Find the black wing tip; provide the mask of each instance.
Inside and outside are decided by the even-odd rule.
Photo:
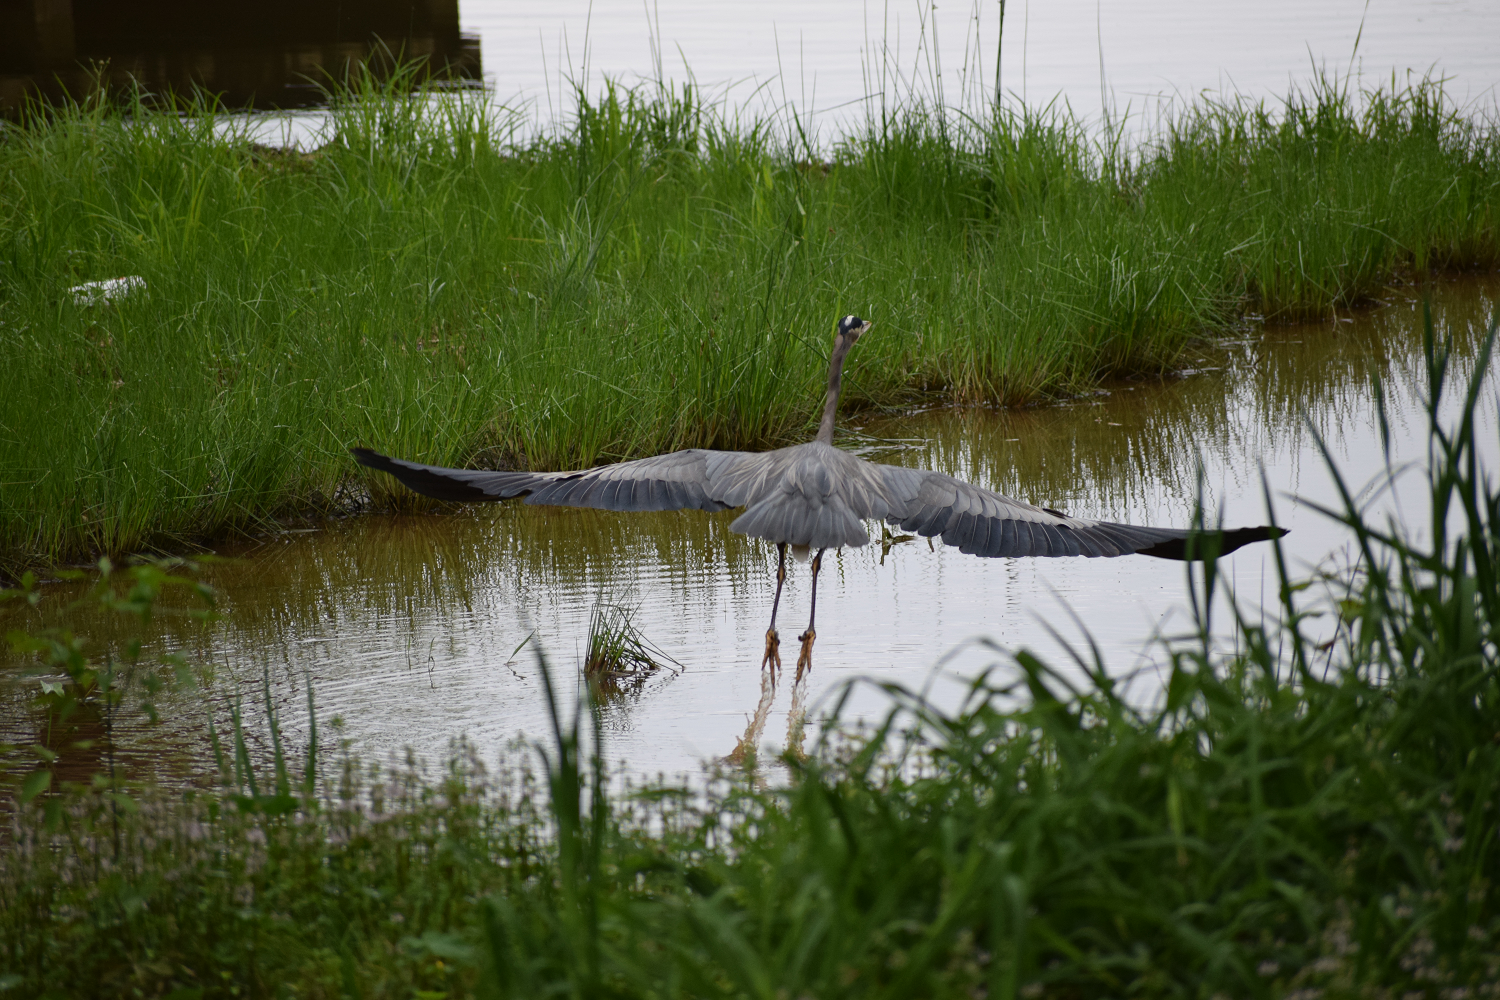
[[[356,461],[365,466],[390,474],[412,491],[430,498],[447,501],[493,501],[501,498],[471,484],[444,474],[450,471],[403,462],[366,448],[352,446],[349,450]]]
[[[389,457],[367,448],[359,447],[352,447],[348,449],[358,463],[368,467],[384,470],[388,470],[394,463]]]
[[[1210,556],[1215,558],[1227,555],[1246,545],[1280,538],[1288,533],[1288,529],[1272,526],[1259,526],[1215,532],[1209,531],[1190,535],[1184,538],[1172,539],[1147,548],[1137,550],[1137,554],[1167,559],[1200,561]],[[1192,554],[1188,551],[1191,544]]]

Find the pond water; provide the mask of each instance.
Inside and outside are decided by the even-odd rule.
[[[464,28],[479,35],[485,71],[501,100],[534,100],[550,115],[571,110],[567,80],[586,81],[592,94],[605,75],[631,83],[644,78],[696,79],[712,93],[728,93],[732,104],[752,104],[760,97],[837,121],[841,109],[859,109],[868,94],[901,97],[914,85],[929,95],[940,85],[947,103],[984,101],[994,92],[1001,5],[997,0],[821,0],[817,4],[779,0],[733,4],[686,0],[568,0],[543,4],[514,0],[463,0],[460,13]],[[1224,0],[1146,0],[1129,4],[1096,0],[1006,0],[1001,80],[1002,90],[1034,107],[1060,98],[1084,118],[1096,119],[1107,101],[1114,111],[1154,115],[1164,100],[1237,92],[1273,101],[1323,68],[1356,77],[1356,87],[1432,71],[1449,79],[1456,98],[1493,107],[1500,73],[1493,42],[1500,34],[1500,5],[1486,0],[1268,0],[1253,4]]]
[[[798,112],[800,128],[826,149],[871,110],[917,95],[968,109],[984,106],[995,92],[1001,4],[995,0],[934,3],[930,0],[713,3],[702,0],[558,0],[544,4],[518,0],[461,0],[459,15],[465,39],[477,38],[483,72],[497,102],[525,112],[532,126],[564,121],[575,111],[574,84],[596,97],[606,77],[630,86],[653,80],[696,81],[703,95],[736,113]],[[1344,79],[1354,91],[1434,76],[1470,115],[1493,117],[1500,92],[1500,60],[1495,60],[1493,39],[1500,37],[1500,5],[1486,0],[1269,0],[1256,4],[1216,0],[1149,0],[1128,4],[1087,0],[1006,0],[999,83],[1007,101],[1037,108],[1053,103],[1096,125],[1106,107],[1128,137],[1145,136],[1170,109],[1201,98],[1240,95],[1272,105],[1323,72]],[[323,141],[321,112],[255,117],[252,130],[262,143],[313,146]]]
[[[1003,658],[971,641],[982,636],[1008,648],[1032,647],[1056,663],[1066,659],[1048,627],[1077,643],[1085,624],[1113,674],[1132,675],[1131,696],[1146,702],[1158,692],[1160,655],[1151,638],[1187,629],[1183,564],[1146,558],[984,560],[920,540],[830,553],[819,584],[816,664],[806,685],[763,686],[759,662],[773,594],[774,548],[728,532],[734,512],[630,514],[529,506],[513,502],[417,516],[367,516],[287,533],[225,553],[238,561],[207,568],[206,578],[222,591],[222,619],[207,625],[169,616],[157,618],[148,648],[181,650],[205,669],[205,691],[169,699],[163,725],[133,740],[130,756],[148,770],[185,776],[209,767],[205,717],[243,696],[252,731],[264,742],[263,682],[295,747],[307,739],[306,684],[314,686],[320,730],[377,759],[409,748],[436,760],[462,735],[488,757],[521,733],[541,738],[548,728],[535,650],[546,651],[562,689],[573,692],[592,614],[601,603],[629,608],[639,632],[677,663],[605,707],[608,755],[637,773],[682,772],[732,753],[746,736],[766,750],[783,747],[807,708],[813,719],[855,677],[934,686],[937,699],[951,701],[965,678]],[[1318,324],[1256,330],[1196,352],[1179,378],[1117,383],[1090,397],[1019,410],[951,409],[846,416],[841,443],[880,461],[937,469],[1071,514],[1146,524],[1183,525],[1192,517],[1201,459],[1203,499],[1231,525],[1266,523],[1263,474],[1298,574],[1339,566],[1347,554],[1348,534],[1312,508],[1338,498],[1309,426],[1322,433],[1346,478],[1374,508],[1417,523],[1426,512],[1419,468],[1380,490],[1383,462],[1369,372],[1385,380],[1395,463],[1421,462],[1427,448],[1420,390],[1422,300],[1430,294],[1439,331],[1452,331],[1467,357],[1500,300],[1500,281],[1493,278],[1389,289],[1380,308]],[[12,660],[0,669],[0,742],[32,743],[47,738],[28,703],[40,683]],[[1252,607],[1275,592],[1270,546],[1256,544],[1220,561],[1227,580]],[[793,567],[778,619],[789,667],[808,611],[808,568]],[[1500,437],[1493,390],[1481,410],[1482,455],[1499,469]],[[845,718],[878,718],[889,705],[882,692],[857,687]],[[58,586],[39,613],[50,618],[70,593]],[[9,611],[0,626],[35,625],[42,617]],[[79,632],[105,632],[103,621],[75,615]]]

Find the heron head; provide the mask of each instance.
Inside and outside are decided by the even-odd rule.
[[[847,315],[839,321],[836,337],[836,343],[846,343],[850,347],[858,340],[861,335],[867,331],[872,324],[854,315]]]

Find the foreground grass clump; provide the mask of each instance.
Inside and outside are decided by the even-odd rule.
[[[0,986],[23,996],[720,997],[1495,997],[1500,979],[1500,671],[1497,648],[1500,495],[1475,465],[1474,410],[1495,337],[1493,327],[1456,428],[1437,427],[1448,356],[1429,341],[1433,458],[1427,544],[1368,526],[1350,498],[1342,520],[1362,556],[1357,574],[1335,582],[1325,605],[1302,606],[1304,587],[1280,573],[1278,625],[1241,610],[1232,652],[1211,639],[1212,572],[1192,582],[1201,633],[1171,645],[1165,701],[1149,711],[1124,703],[1100,665],[1080,661],[1090,681],[1082,690],[1028,653],[975,682],[966,705],[947,714],[896,688],[891,718],[873,733],[789,762],[784,787],[733,772],[701,789],[619,789],[553,707],[554,739],[539,773],[513,766],[492,775],[463,754],[435,779],[410,764],[383,772],[312,752],[294,773],[272,726],[273,763],[258,775],[237,722],[218,763],[222,787],[190,794],[126,795],[112,780],[48,797],[33,778],[0,858]],[[1336,612],[1338,627],[1312,638],[1315,611]]]
[[[1273,110],[1241,103],[1199,105],[1128,150],[1055,111],[963,114],[912,100],[880,112],[826,151],[807,145],[793,115],[744,120],[685,91],[608,90],[551,133],[462,94],[402,96],[400,83],[342,94],[316,153],[266,151],[200,106],[183,115],[94,104],[65,108],[0,132],[0,565],[9,567],[177,544],[294,511],[339,509],[390,496],[386,482],[357,480],[345,449],[358,442],[440,463],[576,467],[689,446],[754,448],[788,442],[811,428],[833,319],[855,311],[879,321],[852,361],[845,396],[855,408],[937,391],[955,399],[1011,402],[1086,386],[1104,374],[1169,368],[1187,343],[1248,311],[1293,319],[1359,304],[1394,273],[1500,263],[1500,137],[1456,111],[1435,84],[1355,96],[1327,81]],[[143,277],[146,289],[105,304],[82,304],[70,287],[125,275]]]

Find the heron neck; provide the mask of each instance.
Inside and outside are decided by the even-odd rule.
[[[824,412],[815,440],[832,445],[834,426],[841,386],[842,367],[851,345],[841,338],[835,345],[830,361],[827,393]]]

